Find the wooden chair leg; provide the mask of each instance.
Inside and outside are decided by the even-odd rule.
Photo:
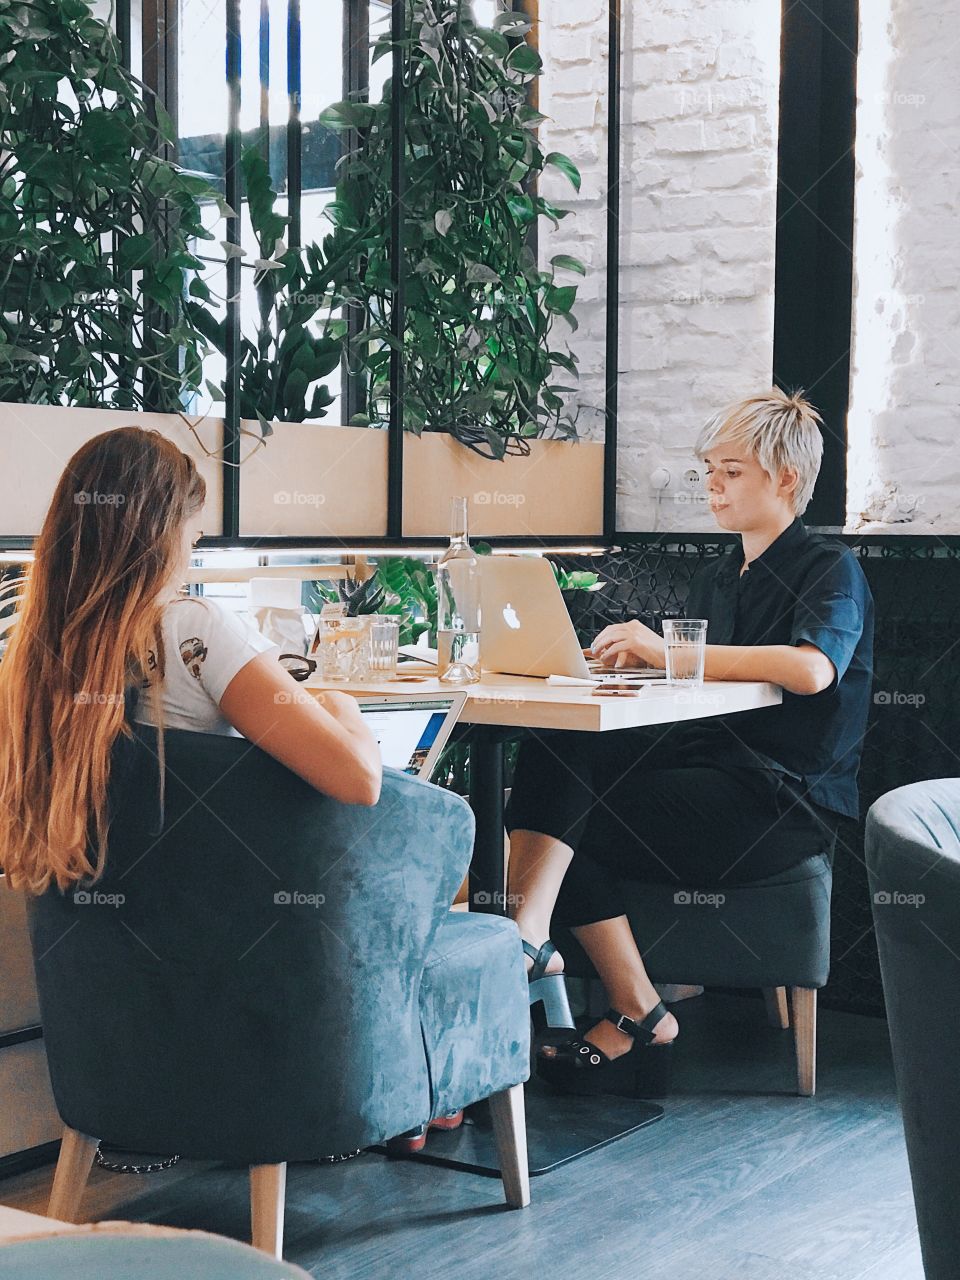
[[[89,1137],[65,1126],[50,1197],[47,1208],[47,1216],[59,1220],[72,1223],[76,1222],[82,1196],[98,1146],[98,1139]]]
[[[768,1020],[770,1025],[779,1029],[788,1029],[790,1024],[789,1011],[786,987],[764,988],[763,992]]]
[[[523,1085],[519,1084],[489,1097],[489,1103],[506,1202],[511,1208],[521,1208],[530,1204],[530,1193],[526,1135]]]
[[[250,1167],[250,1184],[252,1245],[278,1259],[282,1259],[286,1174],[286,1163]]]
[[[797,1071],[798,1092],[799,1096],[814,1096],[816,1087],[816,1037],[817,993],[815,989],[792,987],[791,992]]]

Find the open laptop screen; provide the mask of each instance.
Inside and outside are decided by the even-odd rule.
[[[410,701],[395,699],[372,703],[361,700],[359,706],[380,747],[382,762],[386,765],[429,779],[441,751],[462,705],[462,699],[440,697],[435,699]]]

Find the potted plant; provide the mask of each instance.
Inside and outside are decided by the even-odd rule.
[[[536,226],[543,220],[556,224],[569,214],[537,193],[538,178],[547,167],[557,168],[579,189],[580,175],[567,156],[541,151],[536,131],[543,118],[527,101],[527,88],[543,71],[538,53],[523,39],[531,24],[520,13],[501,13],[490,30],[475,24],[465,0],[410,0],[405,41],[404,336],[404,532],[413,536],[447,533],[450,495],[468,496],[471,531],[485,536],[599,532],[602,506],[602,445],[576,446],[576,419],[567,397],[576,390],[577,362],[561,335],[576,328],[574,309],[583,263],[565,254],[541,265],[534,250]],[[346,162],[334,212],[345,228],[363,227],[368,245],[340,287],[367,315],[356,357],[367,378],[371,416],[382,403],[391,342],[385,328],[391,297],[385,277],[393,141],[388,126],[393,84],[388,84],[381,104],[338,104],[324,117],[333,124],[338,116],[360,130],[361,145]],[[385,34],[376,45],[374,57],[391,56],[393,41]]]
[[[26,467],[31,489],[42,499],[50,468],[58,469],[84,438],[137,416],[134,410],[178,417],[150,419],[189,447],[189,430],[177,413],[199,387],[207,341],[193,314],[211,298],[194,242],[214,237],[201,220],[202,203],[221,200],[203,176],[184,171],[163,156],[172,134],[169,119],[157,103],[150,110],[141,84],[124,68],[117,40],[108,24],[95,17],[87,0],[35,0],[0,6],[0,268],[4,284],[0,331],[0,425],[9,436],[8,455]],[[22,492],[0,493],[6,521],[24,525],[15,532],[34,533],[39,512],[25,506]],[[205,471],[213,492],[219,488],[219,466]],[[45,440],[44,458],[29,442],[31,433]],[[125,410],[123,421],[98,410]]]

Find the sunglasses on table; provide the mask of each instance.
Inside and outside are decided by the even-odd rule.
[[[305,681],[315,672],[318,666],[317,660],[301,655],[289,653],[281,653],[278,658],[280,664],[296,681]]]

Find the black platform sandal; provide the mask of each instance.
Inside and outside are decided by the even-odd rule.
[[[587,1041],[579,1039],[558,1046],[554,1056],[538,1056],[537,1075],[560,1092],[583,1095],[614,1094],[639,1098],[663,1098],[669,1093],[673,1059],[673,1041],[654,1043],[654,1030],[669,1011],[659,1002],[639,1023],[611,1008],[603,1017],[618,1029],[634,1038],[634,1044],[628,1052],[614,1059],[609,1058],[601,1049]]]
[[[545,1029],[558,1030],[574,1030],[576,1025],[571,1012],[563,973],[545,974],[546,967],[558,948],[548,939],[538,951],[527,941],[522,942],[524,953],[534,961],[528,976],[530,1008],[535,1027],[539,1032]]]

